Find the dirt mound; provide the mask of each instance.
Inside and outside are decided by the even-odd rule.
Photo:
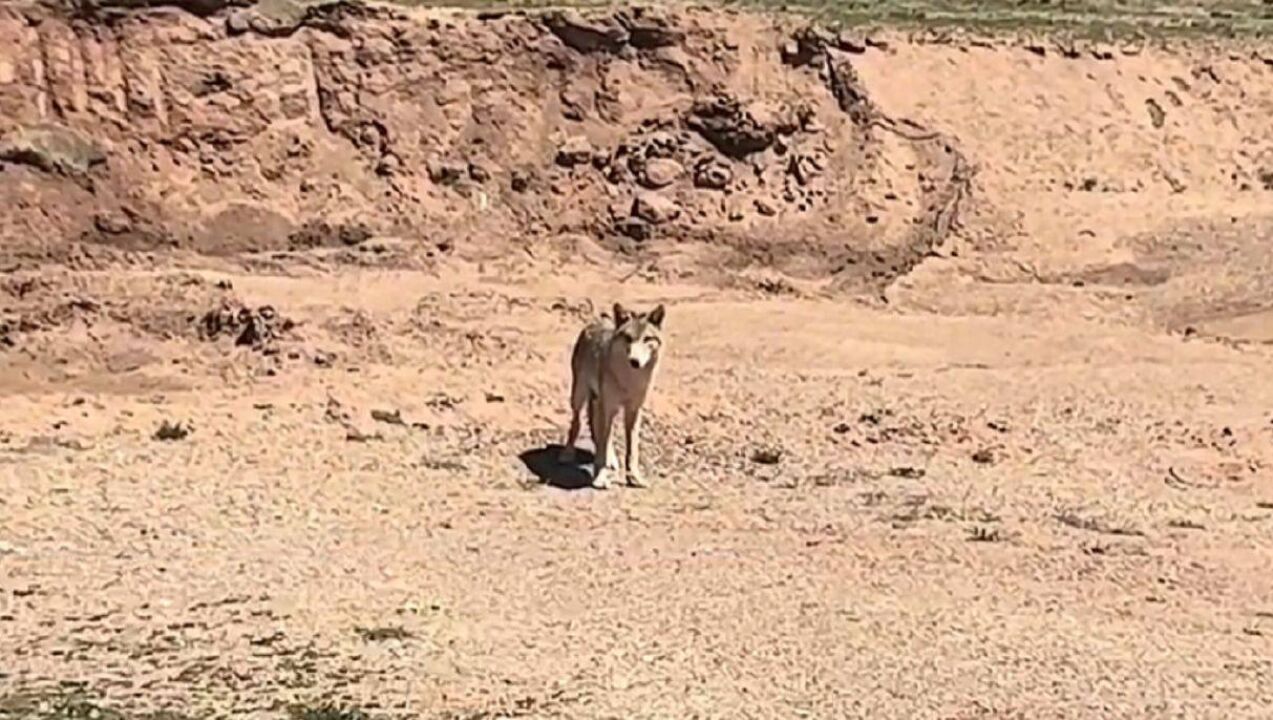
[[[10,48],[12,83],[0,84],[0,157],[4,164],[3,254],[8,265],[56,261],[72,245],[100,245],[127,251],[187,251],[211,257],[357,245],[376,235],[406,238],[416,252],[439,248],[466,256],[498,256],[529,244],[565,251],[557,236],[584,232],[612,250],[666,259],[661,271],[716,274],[756,263],[858,289],[876,288],[909,269],[945,236],[970,172],[952,141],[930,131],[898,132],[896,123],[876,111],[853,69],[855,45],[807,29],[796,32],[773,20],[643,8],[582,16],[571,13],[459,15],[334,2],[316,5],[224,3],[142,12],[122,12],[105,2],[73,15],[28,7],[0,10],[0,39]],[[688,261],[685,249],[700,243],[712,249]]]

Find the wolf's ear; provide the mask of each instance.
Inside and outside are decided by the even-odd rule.
[[[663,304],[659,304],[649,313],[648,318],[651,324],[661,329],[665,318],[665,307]]]
[[[621,325],[627,322],[631,317],[630,311],[623,307],[621,303],[615,302],[613,308],[614,319],[616,326]]]

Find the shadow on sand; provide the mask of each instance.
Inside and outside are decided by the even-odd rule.
[[[524,451],[519,457],[529,471],[535,475],[541,483],[561,489],[573,490],[589,488],[591,484],[591,476],[590,469],[593,458],[592,452],[584,449],[576,449],[576,458],[574,463],[562,463],[559,459],[563,446],[555,443],[543,447]]]

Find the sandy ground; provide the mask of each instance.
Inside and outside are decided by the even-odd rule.
[[[544,447],[560,441],[565,422],[566,356],[578,322],[568,309],[590,295],[563,285],[448,276],[401,274],[241,281],[260,302],[310,297],[305,316],[326,318],[353,308],[407,326],[423,312],[457,337],[479,337],[468,350],[398,334],[391,362],[304,368],[233,387],[187,391],[79,376],[50,391],[7,395],[3,408],[3,684],[24,690],[75,681],[121,706],[241,714],[330,697],[352,707],[435,717],[817,717],[1259,717],[1269,706],[1273,497],[1266,482],[1273,451],[1269,354],[1090,323],[901,315],[812,300],[759,300],[693,287],[611,285],[634,303],[669,302],[669,353],[652,400],[644,452],[652,489],[574,490],[583,472],[555,467]],[[166,443],[151,437],[164,419],[193,426],[190,436]],[[367,300],[324,301],[355,285]]]
[[[694,245],[657,232],[641,253],[572,224],[556,240],[503,251],[402,252],[414,240],[380,229],[353,250],[253,248],[209,254],[198,242],[169,250],[104,248],[99,238],[24,255],[28,237],[7,235],[0,350],[0,717],[833,718],[1263,718],[1273,706],[1273,350],[1269,191],[1260,184],[1270,105],[1267,64],[1257,58],[1198,50],[1076,58],[1031,49],[892,41],[853,60],[878,115],[940,130],[978,172],[958,223],[919,207],[936,195],[898,180],[890,192],[945,228],[940,238],[882,230],[878,246],[915,265],[841,282],[823,270],[841,261],[831,229],[803,241],[760,212],[744,246],[700,228]],[[615,300],[668,307],[666,355],[650,402],[642,449],[650,489],[590,490],[585,469],[554,462],[566,426],[569,347],[583,322]],[[880,177],[941,165],[886,132],[876,137]],[[11,165],[9,192],[35,196],[63,180]],[[1145,112],[1144,96],[1168,91],[1181,100],[1161,123]],[[713,268],[712,241],[750,254],[751,263]],[[30,228],[74,220],[29,212]],[[871,206],[875,180],[849,182]],[[491,248],[521,237],[492,234]]]

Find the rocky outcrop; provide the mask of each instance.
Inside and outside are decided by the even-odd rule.
[[[770,19],[649,9],[578,13],[459,15],[350,1],[96,0],[73,5],[0,8],[0,39],[9,49],[0,63],[0,175],[21,182],[0,182],[0,252],[8,265],[54,262],[87,243],[104,252],[186,252],[218,258],[352,246],[343,228],[357,227],[357,243],[379,235],[409,238],[419,250],[489,255],[539,237],[586,232],[619,252],[659,253],[662,247],[700,241],[717,246],[719,259],[695,270],[709,275],[740,264],[759,263],[843,280],[846,287],[878,286],[906,266],[894,254],[920,255],[941,238],[925,231],[964,172],[919,145],[899,147],[873,137],[881,122],[839,41],[806,29],[793,34]],[[892,207],[868,209],[868,194],[889,187]],[[748,24],[746,46],[731,39],[738,23]],[[758,57],[768,66],[743,73],[741,63]]]

